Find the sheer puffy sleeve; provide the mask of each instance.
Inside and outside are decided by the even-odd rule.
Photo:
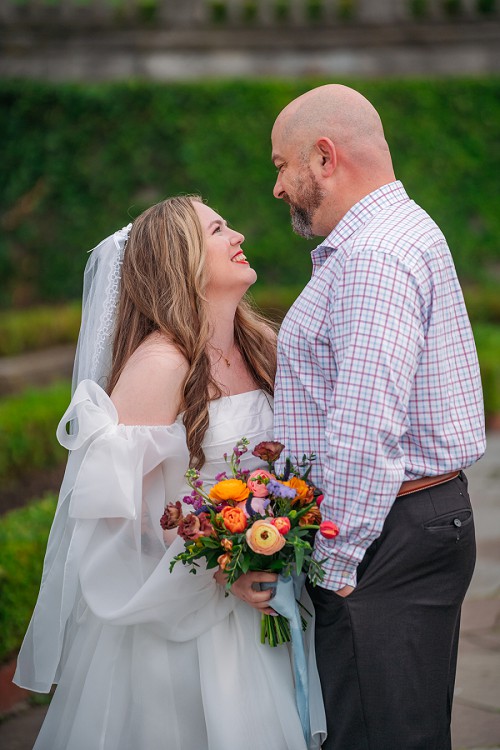
[[[81,617],[87,608],[102,622],[117,625],[146,625],[171,640],[191,640],[228,615],[234,605],[233,597],[226,597],[213,578],[213,572],[201,567],[195,576],[179,563],[170,574],[169,561],[183,547],[180,539],[166,549],[159,521],[166,502],[178,499],[189,459],[183,425],[177,422],[170,426],[148,427],[119,425],[115,407],[107,395],[94,381],[81,382],[56,432],[59,440],[70,452],[47,548],[39,596],[18,660],[15,682],[30,689],[46,692],[55,681],[69,621]]]

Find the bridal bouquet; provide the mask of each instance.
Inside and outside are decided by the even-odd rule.
[[[234,448],[231,456],[224,455],[229,469],[215,477],[215,484],[207,492],[197,470],[189,469],[185,476],[193,492],[182,500],[194,509],[184,516],[180,501],[168,504],[160,522],[163,529],[177,529],[185,544],[185,550],[172,559],[170,569],[178,562],[191,566],[191,572],[196,573],[197,560],[205,558],[207,568],[219,567],[226,573],[228,590],[240,575],[249,571],[265,570],[296,579],[304,572],[315,586],[323,579],[324,573],[321,563],[312,558],[315,531],[329,538],[335,537],[340,530],[332,521],[322,521],[320,507],[323,495],[308,479],[315,456],[305,456],[295,464],[287,457],[282,474],[275,471],[275,463],[285,447],[279,442],[261,442],[253,449],[252,454],[267,463],[269,469],[260,469],[250,472],[241,468],[240,458],[248,449],[249,441],[243,437]],[[262,615],[261,642],[267,641],[273,646],[290,640],[289,624],[286,617]]]

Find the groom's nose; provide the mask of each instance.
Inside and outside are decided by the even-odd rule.
[[[281,184],[280,175],[278,174],[273,190],[273,194],[275,198],[279,199],[283,199],[282,198],[285,192]]]

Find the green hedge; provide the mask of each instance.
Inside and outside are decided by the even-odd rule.
[[[45,388],[30,389],[18,395],[4,398],[0,402],[0,486],[5,486],[15,480],[19,481],[27,471],[54,466],[62,462],[67,454],[57,441],[55,431],[58,423],[68,406],[70,395],[70,387],[68,382],[60,382]]]
[[[79,302],[59,305],[39,307],[18,310],[0,311],[0,357],[13,355],[66,343],[75,343],[78,335],[81,313],[81,306]],[[500,293],[492,287],[484,285],[465,288],[464,293],[469,315],[473,323],[493,323],[500,324]],[[280,321],[301,290],[301,286],[268,286],[258,283],[251,291],[251,295],[259,308],[276,321]]]
[[[481,370],[485,406],[485,410],[487,418],[500,414],[500,327],[489,324],[478,324],[474,326],[474,334]]]
[[[71,303],[67,305],[35,307],[24,310],[6,311],[0,312],[0,357],[16,355],[22,352],[43,349],[55,345],[75,342],[78,336],[81,316],[81,303]]]
[[[44,499],[18,510],[13,511],[0,518],[0,663],[19,648],[30,620],[39,589],[46,544],[56,505],[56,498],[48,494]]]
[[[246,250],[266,285],[302,285],[310,272],[309,251],[313,244],[291,234],[288,207],[271,196],[275,175],[270,162],[270,131],[276,115],[289,100],[323,80],[258,82],[66,84],[6,80],[0,81],[0,138],[4,179],[0,188],[1,206],[0,275],[3,279],[0,304],[22,305],[79,298],[86,251],[155,201],[180,192],[199,192],[247,237]],[[463,280],[485,278],[499,258],[500,214],[498,210],[498,176],[500,169],[500,78],[465,80],[351,81],[381,111],[397,172],[411,195],[436,219],[447,236]]]

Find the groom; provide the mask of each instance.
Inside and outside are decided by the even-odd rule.
[[[316,651],[327,715],[328,737],[323,750],[448,750],[461,606],[475,563],[474,525],[463,469],[479,459],[485,448],[481,383],[473,337],[451,256],[442,233],[429,216],[409,198],[395,175],[379,114],[360,93],[338,84],[315,88],[290,103],[277,118],[272,133],[273,160],[278,173],[273,195],[289,204],[293,231],[305,237],[327,237],[312,253],[312,277],[283,322],[278,341],[278,370],[275,399],[275,435],[293,456],[317,453],[315,482],[325,491],[321,512],[341,528],[333,541],[317,536],[315,555],[327,571],[321,587],[309,588],[316,610]],[[235,593],[259,608],[269,603],[248,587]]]

